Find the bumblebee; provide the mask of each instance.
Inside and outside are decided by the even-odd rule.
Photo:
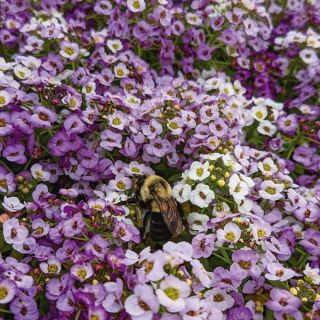
[[[172,196],[172,189],[170,185],[166,180],[159,176],[151,175],[146,178],[143,182],[140,189],[140,199],[143,207],[147,209],[143,219],[143,228],[141,234],[145,238],[147,229],[152,240],[157,241],[165,241],[178,236],[182,233],[184,229],[183,212],[181,206],[176,202]]]
[[[179,203],[176,202],[172,196],[172,189],[169,183],[161,177],[156,175],[152,175],[138,181],[136,185],[137,190],[135,196],[117,204],[118,205],[128,204],[137,205],[145,212],[143,218],[142,227],[140,231],[142,238],[146,238],[148,233],[151,239],[157,242],[162,241],[167,241],[180,235],[184,229],[183,211]]]

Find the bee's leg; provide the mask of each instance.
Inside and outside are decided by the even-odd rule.
[[[143,225],[140,231],[141,237],[141,239],[144,239],[146,235],[146,231],[148,224],[149,221],[151,217],[151,212],[149,211],[147,211],[144,216],[143,221]]]

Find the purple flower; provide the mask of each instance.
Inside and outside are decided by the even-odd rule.
[[[134,294],[128,297],[125,302],[124,306],[127,312],[131,315],[132,319],[137,319],[153,320],[153,314],[157,312],[159,308],[159,303],[157,298],[154,292],[153,288],[147,285],[137,285],[134,290]]]
[[[310,254],[315,255],[319,255],[320,253],[320,232],[319,232],[312,228],[308,228],[304,233],[303,238],[304,239],[300,241],[300,243]]]
[[[204,258],[208,258],[212,254],[214,247],[215,235],[213,234],[209,234],[207,235],[203,233],[196,235],[192,240],[193,254],[193,258],[197,259],[202,257]]]
[[[95,235],[94,237],[90,239],[90,240],[85,246],[85,251],[89,254],[91,254],[96,257],[100,260],[103,261],[108,250],[109,245],[108,241],[101,236],[99,235]]]
[[[241,249],[233,252],[232,257],[232,261],[234,262],[231,266],[230,271],[237,276],[242,280],[246,278],[249,274],[252,277],[256,278],[260,275],[261,271],[259,267],[257,265],[259,258],[258,254],[254,251],[250,249]]]
[[[273,288],[270,294],[271,300],[269,300],[266,304],[267,307],[272,310],[281,313],[292,313],[296,312],[299,307],[301,306],[301,302],[300,299],[294,296],[289,292],[286,290],[277,288]]]
[[[227,320],[249,320],[253,319],[252,314],[249,308],[242,306],[231,309],[228,313]]]
[[[10,303],[10,308],[11,312],[15,315],[15,319],[20,320],[27,319],[25,318],[32,320],[37,320],[39,316],[38,306],[37,305],[35,301],[30,297],[24,294],[21,294],[21,297],[17,298]]]
[[[9,113],[7,112],[0,112],[0,137],[3,137],[10,134],[14,131],[13,125],[11,123],[11,118]]]
[[[126,242],[133,241],[137,243],[141,242],[140,241],[140,233],[138,229],[133,225],[132,224],[128,224],[122,221],[118,222],[115,222],[115,226],[113,230],[113,236],[116,238],[118,238]]]
[[[66,220],[63,224],[63,229],[64,235],[68,237],[72,237],[80,233],[83,228],[85,225],[83,219],[83,217],[81,213],[77,213],[70,219]]]
[[[5,279],[0,282],[0,304],[5,304],[11,301],[14,297],[16,293],[16,286],[13,280]]]
[[[85,125],[76,114],[71,114],[70,116],[66,118],[63,125],[65,130],[68,135],[81,133],[85,131],[86,127]]]
[[[34,113],[31,117],[31,124],[36,128],[51,128],[52,124],[53,123],[57,120],[57,116],[55,112],[49,109],[42,106],[36,106],[34,109]]]
[[[77,280],[81,282],[83,282],[87,279],[91,277],[93,274],[93,269],[90,263],[84,263],[82,264],[75,264],[71,267],[70,272],[71,275]]]
[[[4,222],[3,227],[3,234],[5,241],[9,244],[21,244],[25,241],[28,236],[28,229],[20,224],[18,219],[14,218],[13,218]]]

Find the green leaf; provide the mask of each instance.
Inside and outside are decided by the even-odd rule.
[[[274,320],[274,316],[273,311],[269,310],[271,309],[266,308],[266,315],[265,320]]]

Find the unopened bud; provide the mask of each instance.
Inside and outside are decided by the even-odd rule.
[[[210,179],[211,177],[211,180],[215,181],[217,179],[215,175],[211,175]]]
[[[229,172],[225,172],[224,175],[225,178],[229,178],[230,177],[230,173]]]
[[[219,187],[223,187],[225,185],[225,181],[222,179],[221,179],[217,181],[217,183]]]
[[[193,285],[192,284],[192,280],[191,279],[187,279],[186,281],[189,286]]]
[[[293,287],[291,288],[290,289],[291,294],[295,295],[294,296],[298,295],[298,292],[296,288]]]

